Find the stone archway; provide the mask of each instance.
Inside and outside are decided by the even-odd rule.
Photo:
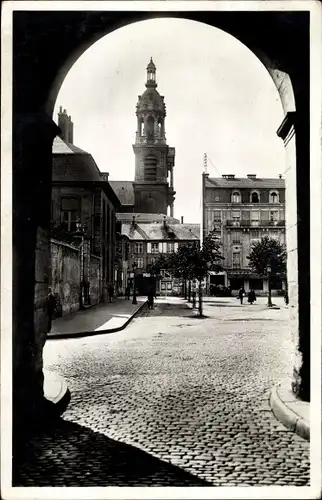
[[[150,18],[150,12],[31,12],[14,12],[13,25],[14,74],[13,85],[14,106],[13,111],[13,195],[14,213],[13,249],[14,265],[13,340],[14,344],[13,375],[13,415],[25,425],[28,415],[33,419],[43,402],[42,351],[45,340],[43,300],[47,290],[49,257],[49,231],[51,188],[51,146],[58,129],[51,119],[53,109],[60,85],[73,63],[85,49],[101,37],[126,24]],[[309,396],[310,356],[309,352],[310,304],[310,273],[309,194],[309,55],[309,13],[249,12],[156,12],[153,17],[179,17],[199,21],[226,31],[246,45],[263,62],[278,88],[286,117],[277,134],[285,141],[288,156],[287,183],[288,251],[289,296],[292,303],[292,321],[295,340],[298,346],[298,360],[295,371],[294,390],[306,400]]]

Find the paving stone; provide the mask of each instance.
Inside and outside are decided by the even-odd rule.
[[[162,305],[157,300],[155,309],[141,314],[122,332],[90,338],[50,341],[45,346],[44,366],[65,377],[72,395],[70,404],[57,426],[34,437],[14,464],[14,486],[136,486],[225,485],[310,485],[309,443],[280,426],[268,406],[269,389],[278,382],[290,379],[292,365],[292,344],[285,309],[275,311],[270,321],[259,315],[257,305],[251,310],[244,308],[245,314],[254,315],[251,330],[246,322],[227,322],[227,316],[240,319],[240,307],[227,298],[228,307],[205,305],[205,314],[210,318],[201,323],[188,318],[191,312],[180,299],[171,299],[171,303]],[[211,317],[215,312],[225,316],[225,321],[219,322]]]

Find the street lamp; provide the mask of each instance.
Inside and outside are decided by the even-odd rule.
[[[268,307],[272,307],[271,294],[271,276],[272,268],[270,262],[270,260],[267,265],[266,269],[268,276],[268,303],[267,305]]]
[[[76,221],[76,231],[75,236],[81,238],[80,251],[80,258],[81,262],[80,269],[80,309],[84,309],[86,299],[88,300],[88,293],[85,292],[85,263],[84,240],[87,227],[86,225],[82,223],[79,217]]]
[[[136,291],[135,274],[136,264],[133,260],[132,266],[133,272],[133,298],[132,303],[133,305],[137,305]]]

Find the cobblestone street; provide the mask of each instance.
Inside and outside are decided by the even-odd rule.
[[[259,299],[255,305],[240,305],[235,298],[205,298],[204,319],[199,319],[182,299],[158,298],[154,311],[144,309],[123,332],[78,339],[48,340],[45,346],[45,367],[65,377],[71,392],[71,402],[57,425],[30,440],[28,446],[15,461],[13,485],[26,486],[220,486],[309,485],[309,443],[280,424],[271,412],[268,402],[270,390],[275,383],[289,379],[293,366],[291,339],[288,327],[288,311],[280,301],[281,310],[268,310],[265,305],[266,299]]]

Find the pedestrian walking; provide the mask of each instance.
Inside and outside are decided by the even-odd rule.
[[[128,284],[125,289],[125,299],[129,300],[130,298],[130,288]]]
[[[147,299],[148,297],[148,309],[153,309],[154,303],[154,298],[156,298],[155,293],[151,288],[148,292]]]
[[[56,300],[53,294],[52,293],[52,289],[50,288],[49,287],[48,292],[49,292],[47,297],[45,306],[47,315],[47,332],[48,334],[51,330],[52,326],[52,321],[54,313],[56,309]]]
[[[114,288],[112,284],[110,284],[108,288],[109,298],[109,302],[112,302],[112,300],[114,296]]]
[[[238,292],[238,297],[240,301],[241,304],[243,304],[243,299],[245,295],[245,291],[243,287],[241,287]]]
[[[256,295],[253,289],[250,289],[248,293],[248,302],[252,305],[256,300]]]

